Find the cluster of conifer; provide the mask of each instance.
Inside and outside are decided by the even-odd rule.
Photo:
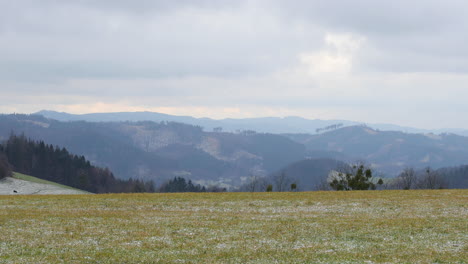
[[[19,136],[13,134],[2,144],[0,144],[0,177],[11,176],[11,170],[73,187],[95,193],[124,192],[155,192],[154,183],[131,179],[127,180],[116,179],[110,170],[106,168],[105,169],[94,166],[82,156],[74,155],[70,153],[64,148],[46,144],[42,141],[35,141],[27,138],[23,135]]]
[[[4,154],[0,152],[0,179],[2,179],[4,178],[12,175],[12,172],[10,163],[9,163],[7,158]]]
[[[205,187],[198,184],[193,184],[191,180],[186,180],[185,178],[181,177],[176,177],[173,179],[168,181],[160,187],[160,192],[206,192],[206,188]]]

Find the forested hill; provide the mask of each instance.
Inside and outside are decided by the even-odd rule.
[[[21,136],[11,135],[9,139],[0,145],[0,156],[4,154],[14,171],[26,174],[65,185],[95,193],[122,192],[154,192],[154,186],[153,182],[146,182],[131,179],[127,180],[116,179],[110,170],[93,166],[84,156],[79,156],[71,154],[64,148],[46,144],[42,141],[35,141],[28,139],[23,135]]]
[[[459,136],[454,134],[411,134],[393,131],[380,131],[364,126],[355,126],[338,129],[327,133],[315,135],[295,135],[293,134],[285,135],[297,142],[303,144],[307,147],[308,155],[310,157],[318,158],[325,157],[344,160],[363,160],[373,164],[376,168],[390,175],[396,175],[406,167],[413,167],[417,169],[421,169],[427,167],[431,167],[435,169],[446,167],[450,167],[468,164],[468,137]]]
[[[201,127],[172,122],[162,122],[158,123],[149,121],[133,122],[92,122],[78,121],[62,122],[35,115],[20,115],[0,115],[0,139],[7,139],[12,130],[17,134],[24,133],[27,137],[37,140],[42,140],[51,144],[66,147],[70,152],[84,156],[97,166],[108,167],[118,179],[136,178],[155,181],[158,185],[175,177],[184,177],[204,186],[217,185],[227,188],[240,185],[243,178],[253,171],[266,175],[279,169],[289,164],[303,159],[305,155],[305,146],[280,135],[257,133],[253,131],[242,131],[238,133],[214,132],[205,132]]]
[[[20,134],[24,133],[27,137],[67,148],[70,152],[83,156],[97,166],[109,168],[118,179],[135,179],[154,180],[158,186],[167,181],[176,177],[182,177],[204,186],[217,185],[224,188],[234,188],[245,184],[250,175],[261,176],[270,175],[306,158],[311,159],[330,158],[347,162],[361,160],[372,164],[373,168],[388,176],[397,176],[405,167],[412,167],[417,170],[428,167],[435,169],[464,165],[468,164],[468,138],[451,134],[411,134],[399,132],[379,131],[364,126],[346,127],[315,135],[299,134],[280,135],[242,131],[235,133],[227,133],[220,130],[209,132],[205,131],[199,126],[170,122],[155,123],[150,121],[132,122],[93,122],[77,121],[63,122],[34,115],[0,115],[0,141],[7,139],[11,131]],[[297,175],[303,184],[314,185],[313,177],[324,173],[315,166],[307,166],[301,162],[299,168],[307,168],[308,173]]]

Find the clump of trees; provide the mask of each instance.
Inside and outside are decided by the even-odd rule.
[[[82,156],[74,155],[70,153],[64,148],[46,144],[42,141],[35,141],[27,138],[23,135],[19,136],[12,134],[9,139],[0,145],[0,163],[4,164],[6,159],[11,166],[9,170],[7,165],[1,165],[7,176],[12,170],[69,186],[95,193],[122,192],[155,192],[154,183],[150,181],[146,182],[132,179],[124,180],[116,179],[110,170],[106,168],[105,169],[94,166]],[[7,158],[1,158],[2,155]]]
[[[176,177],[173,179],[168,181],[162,185],[159,189],[160,192],[167,192],[171,193],[182,192],[206,192],[206,188],[205,187],[198,184],[193,184],[191,180],[186,180],[185,178],[181,177]]]
[[[417,181],[418,181],[416,173],[414,169],[412,168],[405,168],[399,175],[396,180],[395,186],[399,189],[409,190],[410,189],[414,189],[417,185]]]
[[[334,124],[327,126],[323,128],[318,128],[316,129],[316,133],[319,133],[324,131],[335,130],[339,128],[343,127],[343,123],[337,123],[339,124]]]
[[[274,191],[277,192],[298,191],[299,184],[285,172],[281,170],[281,172],[274,174],[269,177],[261,176],[252,172],[246,180],[246,183],[241,186],[237,191],[258,192],[270,192]]]
[[[448,188],[448,183],[445,178],[441,174],[427,166],[423,171],[418,173],[412,168],[407,168],[403,170],[395,180],[396,181],[392,184],[394,188],[407,190],[412,189],[439,189]]]
[[[199,184],[195,184],[190,180],[186,180],[185,178],[181,177],[173,177],[175,178],[166,182],[161,185],[158,191],[160,192],[167,193],[190,192],[227,192],[226,188],[221,187],[217,186],[212,186],[206,187]]]
[[[375,190],[377,186],[373,181],[373,173],[371,168],[363,163],[357,163],[349,166],[345,166],[338,169],[338,171],[333,172],[331,176],[331,180],[329,183],[330,187],[335,190]],[[379,179],[377,183],[379,185],[383,184],[382,179]]]
[[[448,183],[448,188],[468,188],[468,165],[461,165],[461,166],[438,169],[437,172],[444,180],[447,185]]]

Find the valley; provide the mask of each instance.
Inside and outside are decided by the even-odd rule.
[[[405,167],[412,167],[419,170],[429,167],[445,171],[468,163],[468,138],[453,134],[412,134],[395,131],[379,131],[366,126],[348,126],[317,134],[281,134],[259,133],[249,130],[236,132],[206,131],[203,127],[166,121],[157,122],[147,121],[92,122],[84,121],[60,121],[37,115],[0,115],[0,140],[6,140],[11,133],[22,134],[35,140],[42,140],[53,145],[65,147],[73,153],[84,156],[92,163],[104,168],[109,168],[116,177],[122,179],[132,178],[155,182],[159,185],[175,177],[183,177],[207,187],[212,186],[234,190],[249,183],[252,177],[260,177],[268,179],[287,171],[292,181],[300,184],[300,190],[315,190],[327,177],[330,170],[340,162],[349,163],[361,160],[371,164],[377,176],[387,178],[396,177]],[[466,188],[468,184],[467,177],[458,175],[455,180],[449,180],[449,188]],[[314,163],[310,166],[297,165],[301,163]]]

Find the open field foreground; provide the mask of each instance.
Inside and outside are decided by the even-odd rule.
[[[214,193],[192,194],[140,194],[0,196],[0,263],[366,263],[468,263],[468,190],[447,190],[419,191],[379,191],[276,193]]]

